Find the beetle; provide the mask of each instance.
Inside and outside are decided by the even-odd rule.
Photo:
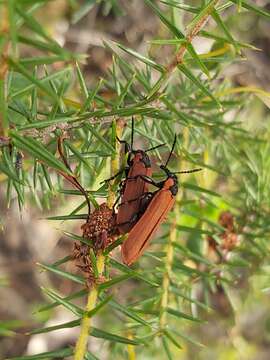
[[[128,153],[127,160],[127,165],[123,171],[125,171],[125,177],[120,186],[120,203],[117,208],[118,211],[116,217],[116,226],[120,234],[128,233],[142,214],[143,204],[144,199],[143,196],[148,193],[149,184],[143,178],[145,175],[147,178],[152,176],[151,162],[147,152],[165,145],[163,143],[144,151],[139,149],[135,150],[133,149],[134,127],[134,120],[132,117],[131,138],[131,143],[130,145],[125,141],[118,139],[119,142],[125,145],[125,153]],[[119,175],[121,171],[113,177],[105,181],[110,181]],[[117,201],[119,201],[118,197]]]
[[[167,177],[164,181],[156,182],[151,178],[144,176],[142,178],[146,183],[151,184],[159,189],[154,192],[147,194],[147,203],[146,208],[143,214],[131,230],[126,240],[122,245],[121,251],[122,255],[122,259],[125,264],[130,265],[136,261],[142,254],[157,230],[159,226],[164,220],[169,212],[173,207],[178,190],[178,180],[176,174],[183,173],[190,173],[199,171],[202,169],[196,169],[177,172],[171,172],[167,167],[176,143],[176,136],[175,136],[172,148],[165,165],[161,165],[160,167],[165,173]]]

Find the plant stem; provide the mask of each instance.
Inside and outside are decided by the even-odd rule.
[[[120,145],[117,139],[113,139],[115,142],[115,153],[112,155],[111,160],[111,176],[112,176],[117,173],[118,169],[119,169],[120,155],[119,156],[120,149]],[[123,127],[123,123],[120,118],[120,120],[112,122],[112,126],[116,128],[115,129],[116,136],[121,139]],[[110,185],[107,203],[111,209],[113,205],[115,200],[115,194],[113,190],[112,191],[112,186]]]
[[[185,38],[185,42],[180,46],[177,52],[174,56],[173,58],[166,67],[166,71],[164,75],[162,76],[163,78],[156,90],[162,92],[170,80],[173,72],[177,67],[178,65],[182,64],[184,59],[184,55],[187,49],[188,45],[190,45],[195,37],[197,36],[200,31],[205,25],[209,19],[210,15],[214,8],[217,4],[219,0],[215,0],[217,1],[214,1],[211,7],[209,7],[208,11],[194,24],[188,32]]]
[[[187,47],[197,35],[202,28],[204,27],[208,20],[214,7],[218,2],[220,0],[216,0],[205,14],[199,19],[197,23],[195,23],[193,27],[189,30],[186,36],[186,41],[185,43],[181,45],[176,54],[172,60],[167,67],[168,74],[169,73],[171,73],[177,66],[183,62],[184,55],[186,51]]]
[[[164,328],[165,328],[167,320],[167,311],[169,294],[170,276],[172,268],[174,253],[173,244],[176,240],[176,215],[170,228],[169,241],[166,247],[166,270],[164,274],[162,285],[162,295],[161,302],[160,319],[159,324],[161,332]],[[175,208],[176,213],[178,213],[178,210],[177,212]]]
[[[74,356],[74,360],[83,360],[87,349],[88,338],[91,326],[91,318],[87,315],[89,311],[95,308],[97,300],[98,295],[98,291],[97,284],[94,284],[90,290],[88,294],[87,302],[85,310],[85,314],[82,319],[81,324],[81,331],[77,342],[75,347]],[[111,175],[113,176],[118,171],[119,163],[119,145],[117,141],[115,143],[115,153],[111,159]],[[104,269],[106,258],[102,253],[98,253],[96,258],[97,264],[98,277],[102,275]],[[112,207],[115,199],[115,194],[110,186],[109,190],[107,203],[109,207]],[[115,126],[116,130],[116,135],[120,138],[122,134],[123,125],[121,121],[117,122],[115,121],[112,126]]]
[[[127,344],[128,355],[128,359],[131,360],[136,360],[136,356],[135,349],[134,345],[129,344],[128,346]],[[132,340],[133,338],[132,333],[129,333],[128,336],[128,338]]]
[[[177,220],[180,216],[180,201],[182,196],[182,192],[178,191],[176,198],[174,210],[174,215],[172,223],[170,228],[169,239],[165,250],[166,254],[166,270],[163,277],[162,288],[162,293],[160,314],[159,325],[161,333],[166,326],[167,320],[167,309],[169,301],[169,292],[170,280],[172,269],[174,254],[174,243],[176,242],[177,234]],[[189,139],[189,131],[187,127],[185,127],[183,133],[183,145],[186,149],[188,147]],[[180,165],[186,164],[184,160],[183,162],[180,156],[179,163],[179,169],[180,171]]]
[[[83,360],[85,355],[87,344],[90,329],[91,325],[91,318],[86,314],[90,311],[96,306],[96,302],[98,294],[98,292],[97,285],[93,285],[91,289],[88,294],[87,304],[85,310],[85,314],[82,319],[81,326],[81,330],[80,335],[76,344],[74,355],[74,360]],[[105,261],[105,257],[101,254],[97,256],[97,264],[98,274],[100,275],[103,273]]]

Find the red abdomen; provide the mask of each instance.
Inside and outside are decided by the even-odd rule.
[[[152,169],[150,167],[146,167],[142,161],[135,161],[129,171],[128,176],[125,182],[124,188],[124,192],[121,198],[121,202],[118,208],[117,219],[117,226],[120,233],[124,234],[129,232],[139,218],[141,203],[143,199],[143,195],[148,191],[148,184],[144,180],[140,178],[134,179],[129,179],[138,175],[151,177],[152,173]]]

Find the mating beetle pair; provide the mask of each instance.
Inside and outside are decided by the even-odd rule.
[[[115,241],[118,236],[122,234],[128,234],[127,238],[122,245],[121,249],[123,262],[130,265],[136,261],[142,254],[161,223],[163,222],[168,213],[173,207],[178,190],[178,180],[176,174],[183,173],[189,173],[201,170],[202,169],[195,169],[186,171],[172,172],[167,167],[173,153],[176,142],[176,136],[175,136],[171,151],[165,164],[160,166],[160,169],[166,173],[166,180],[160,182],[156,182],[151,178],[152,174],[151,163],[147,152],[164,145],[162,144],[145,151],[133,149],[134,123],[132,118],[131,144],[118,139],[120,143],[125,144],[125,152],[127,155],[127,165],[125,169],[111,178],[106,180],[105,182],[111,181],[125,171],[125,176],[120,185],[120,195],[116,202],[117,208],[117,213],[114,209],[109,209],[105,203],[100,205],[99,208],[90,213],[90,204],[87,193],[74,176],[67,175],[63,173],[61,174],[84,194],[88,207],[88,218],[86,223],[82,227],[83,233],[83,237],[87,238],[92,244],[91,246],[78,243],[75,244],[74,254],[74,258],[77,259],[77,264],[86,274],[87,284],[91,285],[94,277],[89,254],[90,247],[96,252],[102,251]],[[58,145],[59,154],[69,170],[71,170],[65,158],[62,147],[63,138],[59,138]],[[150,193],[149,187],[150,184],[158,189]],[[120,198],[120,203],[117,204]]]
[[[163,145],[159,145],[146,151],[133,149],[133,144],[134,122],[132,118],[131,147],[125,141],[119,141],[125,144],[126,152],[128,153],[127,164],[125,171],[126,176],[120,188],[120,196],[121,202],[118,206],[118,211],[116,215],[116,227],[121,234],[129,233],[127,238],[124,242],[121,249],[123,262],[130,265],[136,261],[144,251],[156,231],[174,205],[176,195],[178,191],[178,180],[176,174],[183,173],[189,173],[199,171],[200,169],[176,172],[171,172],[167,167],[173,152],[176,142],[176,136],[175,136],[171,151],[165,164],[159,167],[165,172],[167,177],[164,181],[156,182],[151,178],[152,172],[151,163],[149,158],[147,152]],[[158,190],[151,192],[147,191],[150,184],[158,188]],[[115,177],[108,179],[109,182],[111,180]]]

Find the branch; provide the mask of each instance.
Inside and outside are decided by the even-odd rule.
[[[87,315],[89,314],[87,313],[95,308],[98,294],[97,284],[94,284],[88,294],[87,304],[85,310],[85,314],[82,319],[81,326],[81,331],[78,340],[76,344],[74,355],[74,360],[83,360],[87,349],[87,345],[91,324],[91,318]],[[97,256],[97,264],[98,274],[100,275],[103,273],[105,261],[105,257],[101,254]]]
[[[205,14],[199,20],[189,31],[186,36],[186,42],[180,46],[179,50],[178,51],[172,60],[167,67],[167,70],[169,74],[179,65],[183,63],[184,54],[185,54],[187,47],[193,40],[204,26],[205,26],[208,21],[212,11],[214,7],[218,2],[220,0],[217,0],[213,2],[213,3],[209,8]]]
[[[172,269],[173,260],[174,254],[174,249],[173,244],[176,240],[176,215],[180,214],[179,213],[175,208],[175,216],[172,224],[170,229],[169,240],[169,241],[166,248],[166,270],[163,277],[162,288],[162,292],[161,305],[160,314],[159,325],[161,332],[166,328],[167,320],[167,312],[169,293],[170,277]]]
[[[180,216],[180,205],[182,194],[179,190],[176,197],[173,221],[170,228],[169,239],[165,252],[166,252],[166,271],[164,272],[162,286],[162,293],[160,314],[159,319],[159,323],[160,333],[162,334],[164,329],[166,329],[167,323],[167,309],[169,302],[169,289],[173,263],[174,253],[174,244],[177,238],[177,222]],[[185,128],[183,132],[183,147],[188,148],[189,136],[188,128]],[[180,156],[179,161],[179,166],[181,165],[185,167],[185,162]]]

